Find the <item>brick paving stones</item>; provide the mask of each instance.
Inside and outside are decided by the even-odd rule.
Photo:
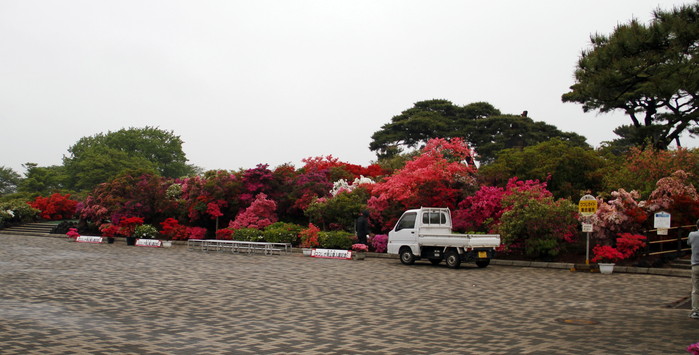
[[[688,310],[666,307],[689,293],[689,278],[642,274],[600,274],[559,269],[492,265],[484,269],[467,266],[454,270],[428,263],[404,266],[396,259],[372,258],[362,261],[315,259],[296,254],[277,256],[193,252],[182,246],[158,249],[133,246],[77,243],[58,238],[0,235],[0,354],[348,354],[353,353],[380,354],[683,354],[688,345],[699,341],[699,321],[687,318]]]

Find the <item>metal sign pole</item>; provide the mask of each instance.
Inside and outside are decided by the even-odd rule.
[[[587,235],[586,242],[586,255],[585,264],[588,265],[589,265],[589,257],[590,239],[590,232],[587,232],[586,235]]]

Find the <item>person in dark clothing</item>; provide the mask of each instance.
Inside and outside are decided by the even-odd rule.
[[[368,245],[367,240],[367,236],[370,232],[369,227],[369,222],[368,218],[369,216],[369,212],[365,210],[362,213],[356,221],[355,228],[358,239],[358,243]]]

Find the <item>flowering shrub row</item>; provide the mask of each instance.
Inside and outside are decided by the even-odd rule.
[[[505,186],[478,186],[472,151],[462,139],[432,139],[402,168],[389,173],[376,166],[362,167],[341,162],[331,156],[305,159],[301,170],[285,164],[272,170],[264,163],[252,169],[234,172],[210,171],[200,176],[172,180],[149,174],[124,175],[97,187],[88,197],[79,212],[80,217],[99,225],[113,224],[116,229],[104,228],[105,233],[116,233],[125,228],[120,221],[138,216],[145,223],[159,227],[160,237],[170,239],[207,238],[282,241],[307,247],[351,246],[355,219],[360,211],[369,210],[372,231],[380,234],[369,241],[372,250],[385,250],[385,233],[391,229],[404,210],[424,206],[450,207],[455,229],[462,232],[500,233],[507,250],[521,252],[532,257],[545,258],[557,255],[577,240],[579,224],[576,205],[568,200],[554,199],[545,181],[510,179]],[[593,235],[601,244],[610,244],[615,235],[625,232],[636,234],[648,227],[649,215],[661,209],[673,213],[673,225],[699,213],[699,198],[683,172],[679,171],[672,176],[660,180],[647,201],[641,201],[637,192],[615,191],[608,200],[599,199],[598,213],[591,218],[595,228]],[[309,223],[308,228],[297,227]]]

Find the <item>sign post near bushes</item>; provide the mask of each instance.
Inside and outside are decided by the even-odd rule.
[[[585,217],[586,220],[597,212],[597,206],[598,208],[597,199],[593,196],[588,194],[582,197],[579,202],[579,212],[581,216]],[[589,265],[589,257],[590,233],[592,229],[592,224],[583,222],[583,232],[586,232],[586,259],[585,261],[586,265]]]

